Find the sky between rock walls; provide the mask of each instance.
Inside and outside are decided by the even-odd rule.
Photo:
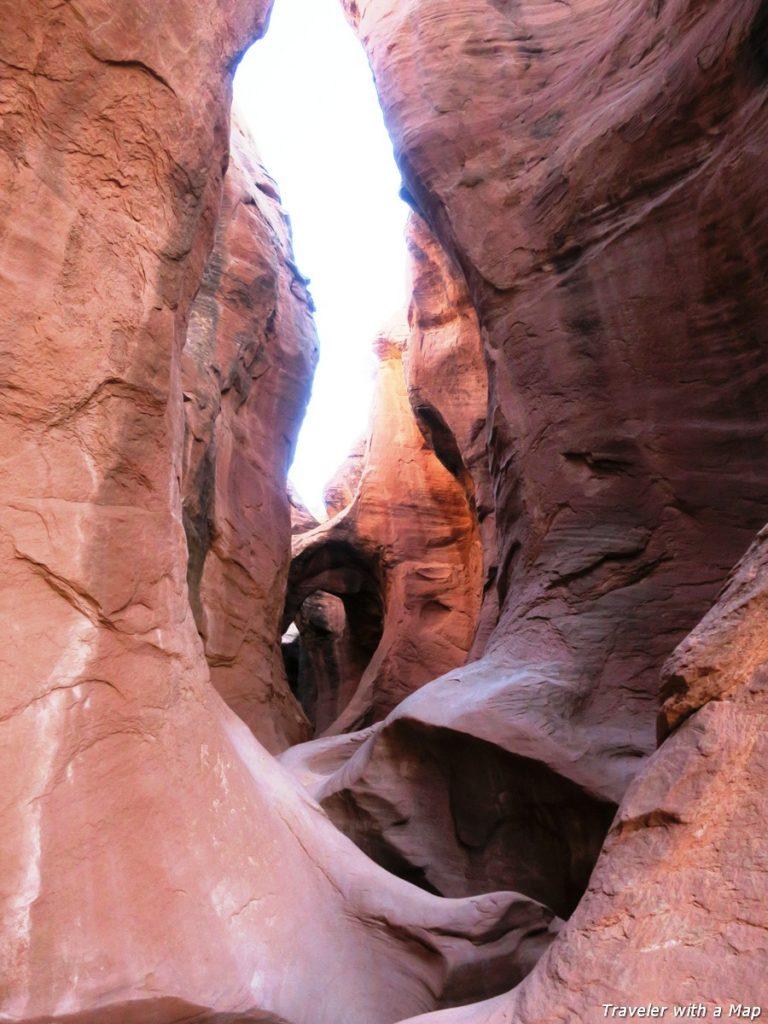
[[[320,362],[290,477],[299,494],[316,515],[322,512],[322,489],[367,426],[375,365],[371,346],[378,329],[405,304],[407,269],[404,235],[407,208],[398,195],[400,179],[364,52],[345,20],[339,0],[276,0],[268,32],[245,56],[235,78],[235,101],[253,134],[268,172],[275,178],[292,222],[296,260],[302,273],[310,278],[320,344]]]

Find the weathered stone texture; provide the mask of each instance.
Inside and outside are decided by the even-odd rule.
[[[409,194],[446,249],[462,267],[477,314],[488,367],[490,450],[498,545],[500,618],[480,660],[419,690],[374,732],[347,741],[354,755],[341,767],[323,750],[310,784],[317,795],[376,812],[366,840],[391,839],[387,806],[421,806],[430,791],[419,774],[393,783],[386,748],[411,722],[489,741],[516,757],[530,757],[591,796],[622,803],[587,894],[560,939],[518,992],[487,1007],[437,1014],[434,1021],[566,1021],[592,1019],[602,1002],[759,1001],[759,960],[765,956],[764,844],[754,839],[764,788],[760,626],[761,548],[749,554],[719,606],[678,650],[666,671],[661,732],[680,726],[652,757],[661,668],[669,655],[705,612],[765,517],[768,500],[767,212],[762,169],[768,138],[765,6],[760,0],[648,3],[637,0],[516,3],[357,0],[345,4],[369,55]],[[424,818],[399,825],[412,868],[420,845],[440,834]],[[449,834],[440,855],[454,857],[456,842]]]
[[[318,590],[339,595],[357,635],[383,632],[355,693],[323,738],[272,759],[252,732],[276,750],[302,734],[302,720],[285,685],[276,647],[290,513],[280,488],[312,349],[306,301],[271,185],[258,168],[233,161],[222,206],[232,68],[268,15],[259,0],[150,4],[143,0],[0,0],[0,619],[0,778],[0,1021],[17,1024],[132,1024],[245,1020],[287,1024],[385,1024],[426,1013],[423,1024],[548,1024],[601,1019],[601,1003],[761,1003],[767,954],[765,534],[760,535],[709,613],[728,572],[765,521],[768,504],[768,209],[764,190],[768,123],[768,17],[762,0],[344,0],[368,52],[412,202],[415,294],[408,328],[382,341],[378,406],[360,477],[344,473],[328,500],[334,518],[317,526],[294,505],[296,547],[288,619]],[[342,836],[296,779],[380,865]],[[653,751],[661,679],[660,749]]]
[[[314,370],[317,348],[309,295],[293,261],[287,222],[274,184],[260,165],[254,147],[243,128],[235,123],[215,243],[199,291],[192,306],[182,362],[186,425],[183,491],[185,524],[190,552],[188,579],[192,605],[215,687],[267,748],[275,752],[309,737],[309,725],[287,687],[279,640],[290,551],[290,507],[285,483]]]
[[[546,731],[596,750],[602,784],[618,797],[653,744],[659,668],[675,645],[705,612],[730,568],[762,524],[768,499],[768,376],[765,271],[768,253],[761,169],[767,130],[761,6],[756,1],[648,4],[636,0],[527,3],[361,0],[347,6],[369,54],[409,193],[465,272],[480,322],[490,374],[490,450],[497,524],[501,620],[486,649],[495,677],[524,674],[551,702]]]
[[[497,570],[495,513],[490,467],[487,424],[488,382],[478,319],[462,272],[436,239],[423,219],[413,212],[408,225],[407,238],[410,261],[409,335],[404,362],[411,406],[424,435],[442,462],[464,487],[472,511],[478,522],[484,558],[484,595],[482,609],[471,654],[479,657],[498,618]]]
[[[359,477],[352,502],[316,529],[296,537],[288,587],[287,626],[307,598],[319,591],[335,594],[345,601],[350,634],[368,658],[353,696],[333,722],[324,724],[329,735],[363,727],[383,719],[401,700],[439,673],[466,661],[473,641],[481,599],[482,553],[477,521],[463,484],[443,464],[419,428],[410,404],[403,363],[409,328],[399,321],[377,339],[379,365],[371,424],[361,471],[352,463],[353,478]],[[347,691],[347,681],[328,680],[317,688]]]
[[[31,0],[23,5],[0,0],[0,181],[0,614],[4,627],[0,705],[0,774],[6,785],[0,808],[0,1020],[89,1024],[238,1020],[335,1024],[344,1018],[376,1024],[507,986],[527,971],[552,937],[551,912],[512,893],[464,901],[441,901],[390,876],[366,859],[295,786],[215,691],[190,604],[180,482],[185,431],[181,363],[189,316],[211,250],[227,158],[230,79],[239,52],[257,35],[267,12],[263,4],[234,0],[214,4]],[[214,518],[223,552],[240,545]],[[211,614],[202,585],[198,613]]]

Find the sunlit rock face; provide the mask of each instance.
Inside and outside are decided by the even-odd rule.
[[[478,320],[463,273],[434,236],[424,220],[413,212],[408,223],[407,238],[410,261],[409,333],[405,361],[409,401],[425,438],[441,461],[464,487],[473,513],[477,517],[484,557],[484,588],[482,609],[471,654],[479,657],[498,618],[498,607],[495,514],[488,450],[488,381]]]
[[[523,684],[516,706],[509,694],[510,682],[488,659],[481,659],[399,703],[379,728],[331,743],[326,739],[291,750],[283,761],[305,783],[341,830],[386,869],[443,896],[464,896],[508,888],[545,902],[563,916],[570,914],[583,893],[616,807],[610,793],[590,786],[587,771],[578,772],[578,750],[561,750],[546,737],[547,704]],[[415,418],[430,452],[464,492],[485,552],[485,582],[482,612],[473,606],[475,637],[470,658],[481,652],[498,617],[493,499],[487,443],[487,378],[478,323],[462,272],[441,247],[420,217],[413,215],[409,228],[412,296],[403,353],[410,411],[401,400],[400,417]],[[429,623],[422,637],[412,603],[400,600],[384,609],[385,630],[402,643],[414,638],[426,669],[437,670],[443,631]],[[357,505],[299,543],[291,576],[298,578],[306,557],[328,559],[330,545],[347,538],[352,550]],[[410,523],[428,522],[412,484],[399,474],[388,481],[385,493],[398,496],[394,514]],[[381,450],[388,467],[410,459],[384,413],[387,406],[377,402],[373,417],[373,435],[391,440]],[[370,518],[368,548],[375,552],[386,535],[387,518]],[[457,527],[456,511],[442,501],[443,530]],[[433,542],[437,534],[416,536],[425,552],[451,550]],[[450,591],[436,574],[436,594],[443,602]],[[374,718],[355,721],[342,715],[346,725],[368,725]],[[557,768],[572,762],[575,781]],[[531,722],[524,730],[516,720],[524,711]],[[374,675],[368,687],[374,695],[380,682]],[[371,475],[381,475],[381,467],[372,463]],[[372,487],[363,473],[362,491]]]
[[[323,501],[328,517],[333,516],[339,513],[353,502],[364,468],[367,442],[367,436],[358,439],[348,456],[325,486],[323,494]]]
[[[293,673],[289,675],[293,689],[317,731],[322,732],[336,721],[354,695],[360,680],[381,637],[380,619],[371,624],[374,628],[355,633],[355,626],[361,625],[348,617],[343,599],[335,594],[318,591],[306,598],[296,618],[296,634],[292,644],[287,645],[295,648],[294,656],[297,660]]]
[[[440,673],[466,662],[474,638],[481,599],[482,553],[477,517],[463,481],[439,457],[431,440],[422,432],[410,404],[405,369],[410,331],[404,320],[391,324],[375,343],[379,361],[370,435],[329,487],[330,511],[340,504],[339,497],[355,488],[352,503],[315,529],[295,537],[284,626],[288,626],[306,601],[320,591],[342,599],[347,613],[342,624],[355,655],[337,659],[330,675],[322,670],[321,658],[316,659],[315,700],[323,705],[327,693],[335,696],[314,724],[330,736],[381,721],[405,697]],[[332,705],[338,712],[330,722],[327,711]],[[351,695],[347,672],[354,672]],[[305,642],[313,642],[305,629]]]
[[[761,603],[727,591],[723,630],[709,618],[680,651],[665,680],[661,733],[677,728],[651,760],[663,662],[707,610],[768,509],[767,251],[763,164],[768,136],[765,9],[759,2],[482,2],[359,0],[345,4],[369,55],[410,196],[445,248],[463,268],[477,313],[489,372],[489,453],[496,517],[500,618],[479,661],[422,689],[401,705],[340,770],[326,749],[306,776],[316,794],[363,818],[369,841],[392,838],[380,807],[423,806],[423,773],[394,782],[386,747],[410,730],[440,729],[486,741],[518,757],[531,758],[596,800],[623,801],[587,893],[560,940],[514,997],[482,1009],[452,1011],[434,1020],[484,1022],[589,1019],[603,1001],[758,1001],[766,922],[763,853],[750,838],[763,811],[762,687],[754,682],[764,655],[751,626],[734,626],[734,618]],[[410,866],[418,866],[418,833],[438,835],[423,817],[400,827]],[[745,640],[743,656],[721,644],[723,636]],[[749,699],[711,703],[742,686]],[[455,853],[450,835],[442,853]]]
[[[0,239],[0,501],[1,618],[0,773],[5,787],[0,809],[0,1020],[41,1024],[171,1024],[180,1020],[331,1024],[344,1020],[378,1024],[503,990],[525,975],[557,929],[550,910],[512,893],[445,902],[385,873],[342,836],[272,758],[211,685],[209,667],[235,630],[228,593],[234,577],[223,575],[208,589],[209,559],[252,558],[240,528],[264,530],[266,550],[277,549],[269,499],[260,523],[251,514],[253,464],[227,448],[261,431],[248,384],[253,321],[248,309],[249,341],[224,335],[224,321],[236,324],[237,295],[216,293],[223,333],[208,337],[221,370],[236,371],[231,391],[248,393],[237,420],[235,395],[197,379],[188,406],[207,394],[222,406],[213,428],[232,473],[214,476],[215,496],[224,510],[223,479],[236,482],[244,500],[229,507],[233,524],[213,516],[211,542],[199,579],[195,621],[187,585],[188,552],[183,525],[181,479],[192,480],[194,421],[185,426],[182,362],[189,373],[190,306],[205,295],[227,157],[230,79],[238,54],[259,33],[267,10],[251,0],[163,5],[100,0],[3,2]],[[249,266],[268,268],[258,285],[280,301],[284,239],[279,230],[266,251],[248,253]],[[242,239],[227,191],[219,239],[231,262]],[[254,250],[263,243],[263,206],[252,210]],[[304,316],[302,289],[276,317]],[[258,379],[282,416],[292,400]],[[283,448],[261,467],[268,478],[287,457]],[[303,328],[294,337],[300,374],[306,360]]]
[[[258,162],[253,143],[237,124],[232,131],[231,152],[214,246],[191,311],[182,364],[186,426],[183,482],[184,518],[188,541],[190,598],[215,687],[267,748],[275,752],[310,736],[309,724],[287,686],[279,640],[290,551],[290,506],[286,491],[286,477],[314,371],[317,347],[310,300],[293,260],[286,218],[273,183]]]
[[[318,525],[318,521],[312,513],[304,504],[292,486],[289,481],[287,489],[290,512],[291,535],[302,533]]]

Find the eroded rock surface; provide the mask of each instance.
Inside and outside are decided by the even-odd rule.
[[[673,695],[665,706],[664,724],[680,723],[629,788],[610,833],[584,899],[555,944],[530,977],[511,994],[474,1007],[419,1017],[420,1024],[497,1024],[598,1019],[604,1005],[704,1005],[710,1018],[719,1005],[725,1018],[734,1006],[763,1008],[765,989],[762,975],[768,952],[768,854],[762,826],[768,807],[766,782],[768,774],[768,651],[765,646],[768,612],[763,596],[767,574],[764,530],[734,573],[721,599],[676,651],[665,669],[665,689]]]
[[[347,458],[338,469],[326,486],[324,490],[323,498],[328,516],[337,515],[350,505],[353,501],[362,476],[366,458],[367,437],[361,437],[353,447]]]
[[[692,633],[680,644],[664,667],[659,730],[662,739],[686,718],[711,701],[735,700],[739,702],[753,698],[752,685],[761,675],[761,668],[768,660],[768,526],[761,532],[733,573],[717,603]]]
[[[437,855],[429,816],[396,820],[391,808],[420,807],[431,792],[422,772],[396,782],[387,748],[411,721],[423,728],[449,728],[538,762],[594,798],[623,802],[586,896],[559,942],[517,994],[487,1007],[436,1015],[447,1021],[572,1021],[600,1014],[600,1002],[759,1002],[758,962],[764,955],[764,848],[751,837],[762,814],[764,759],[759,671],[763,648],[743,613],[762,604],[753,551],[720,607],[676,654],[667,673],[660,731],[680,726],[651,759],[661,668],[669,654],[708,609],[732,566],[765,518],[768,447],[767,240],[761,164],[768,140],[765,6],[758,0],[699,3],[529,3],[357,0],[346,5],[370,57],[409,193],[440,241],[463,268],[478,316],[489,372],[490,453],[498,542],[500,618],[480,660],[419,690],[372,733],[348,738],[343,764],[326,747],[294,753],[314,791],[364,821],[367,842],[398,840],[412,868],[457,856],[450,832]],[[751,693],[743,708],[729,696],[745,689]]]
[[[410,261],[409,335],[405,359],[410,404],[424,435],[439,458],[465,489],[472,510],[478,521],[484,559],[484,598],[471,656],[480,656],[498,618],[496,532],[487,429],[488,383],[479,325],[463,273],[438,242],[423,219],[413,212],[408,223],[407,238]]]
[[[596,764],[595,780],[618,797],[653,745],[659,666],[702,615],[761,524],[768,501],[768,360],[766,356],[766,219],[761,166],[766,143],[764,19],[758,0],[705,3],[481,2],[358,0],[346,5],[367,48],[409,193],[446,248],[463,267],[478,314],[490,376],[490,452],[497,524],[501,619],[486,648],[489,676],[506,679],[514,709],[522,679],[548,704],[545,731],[555,741],[576,742]],[[519,728],[535,724],[521,705]]]
[[[189,315],[213,242],[227,156],[230,76],[239,54],[262,28],[266,5],[231,0],[213,5],[181,1],[167,6],[98,0],[2,2],[0,174],[0,373],[0,613],[3,621],[0,774],[7,784],[0,809],[0,1020],[84,1024],[237,1020],[329,1024],[345,1019],[377,1024],[515,983],[551,939],[552,912],[515,894],[494,894],[466,901],[442,901],[394,878],[370,863],[296,787],[214,689],[189,600],[180,484],[185,431],[181,365]]]
[[[213,524],[190,575],[197,622],[189,598],[181,487],[185,425],[181,371],[191,306],[209,267],[227,160],[229,81],[240,51],[261,30],[267,7],[251,0],[153,5],[114,0],[0,2],[0,181],[0,611],[2,615],[0,930],[0,1020],[20,1024],[258,1020],[279,1024],[384,1024],[516,986],[550,944],[558,921],[526,892],[570,912],[617,801],[621,804],[585,895],[557,941],[513,993],[421,1020],[491,1024],[589,1020],[610,1003],[760,1003],[766,954],[765,535],[747,555],[717,606],[669,660],[664,676],[660,750],[651,755],[660,666],[707,608],[765,514],[768,495],[764,158],[768,133],[765,4],[760,0],[538,1],[348,0],[368,48],[412,199],[448,256],[420,242],[431,280],[410,322],[427,340],[406,384],[400,343],[381,350],[385,433],[374,434],[352,504],[301,539],[296,591],[353,593],[363,631],[383,624],[382,642],[335,731],[374,721],[367,730],[293,748],[282,760],[389,873],[346,840],[220,698],[209,675],[249,657],[250,629],[229,598],[243,558],[246,599],[281,572],[205,506],[204,488],[189,491],[188,520]],[[429,335],[435,279],[461,304],[461,266],[488,364],[488,413],[466,410],[435,383],[441,356]],[[222,472],[241,419],[260,432],[248,406],[258,354],[250,309],[247,340],[206,335],[233,387],[201,388],[219,406],[223,440],[213,492],[254,472]],[[485,523],[495,514],[497,545],[485,537],[486,592],[499,595],[499,621],[467,667],[484,577],[472,491]],[[274,747],[290,739],[292,704],[284,688],[276,706]],[[473,450],[488,429],[493,513]],[[427,892],[492,888],[497,877],[514,891],[446,900]],[[278,243],[258,284],[281,295]],[[245,297],[233,271],[234,292],[214,294],[226,320]],[[239,229],[223,220],[219,240],[231,261]],[[449,330],[475,339],[469,306]],[[229,507],[247,529],[258,528],[246,501]],[[206,416],[189,425],[208,451]],[[423,429],[406,416],[408,385]],[[270,522],[265,543],[280,555]]]
[[[306,598],[296,618],[297,633],[296,639],[298,663],[295,667],[294,691],[319,733],[331,726],[349,703],[381,637],[381,630],[375,631],[371,637],[356,635],[347,614],[343,598],[318,590]]]
[[[215,687],[267,748],[275,752],[309,737],[310,728],[285,679],[279,639],[289,558],[291,522],[286,480],[314,369],[317,347],[309,296],[294,264],[286,220],[274,184],[259,164],[254,144],[240,125],[235,123],[215,244],[192,309],[182,360],[186,429],[183,490],[185,523],[190,553],[188,580],[192,605]]]
[[[289,482],[287,490],[290,507],[291,529],[292,536],[298,533],[302,533],[312,529],[318,525],[318,520],[304,504],[300,497]]]
[[[377,340],[379,365],[371,428],[361,472],[354,457],[340,478],[349,490],[359,476],[353,501],[333,518],[295,539],[285,625],[293,619],[306,599],[320,590],[343,599],[350,636],[368,659],[353,696],[327,731],[334,734],[378,722],[404,698],[438,673],[466,661],[474,637],[481,596],[482,554],[477,521],[463,486],[443,464],[421,432],[410,405],[402,360],[410,329],[399,321]],[[346,691],[348,681],[318,682],[318,690]]]
[[[762,518],[766,500],[766,376],[764,282],[766,256],[756,154],[766,139],[764,88],[755,63],[756,4],[668,5],[652,10],[636,3],[518,5],[513,9],[427,0],[415,7],[371,0],[349,8],[371,60],[409,190],[444,244],[463,265],[478,314],[490,371],[491,464],[497,519],[501,616],[481,662],[456,685],[494,683],[484,726],[482,692],[464,703],[466,732],[506,734],[515,754],[538,750],[539,759],[596,793],[617,800],[652,746],[659,672],[663,660],[702,613]],[[440,682],[432,690],[436,724],[453,684]],[[419,715],[431,719],[422,695]]]
[[[433,892],[448,896],[467,896],[499,888],[522,892],[551,906],[559,915],[568,916],[581,898],[615,810],[614,804],[597,801],[574,784],[568,784],[538,760],[511,755],[502,748],[464,733],[401,717],[389,722],[377,740],[366,764],[364,747],[354,765],[354,784],[335,791],[332,785],[317,792],[332,820],[379,864]]]

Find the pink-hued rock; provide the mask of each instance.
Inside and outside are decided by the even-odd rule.
[[[96,1022],[112,1010],[116,1018],[173,1022],[199,1011],[201,1020],[218,1020],[214,1013],[232,1013],[232,1019],[257,1019],[328,1024],[344,1018],[382,1024],[472,992],[497,991],[525,975],[552,938],[551,913],[520,896],[497,893],[470,901],[442,901],[409,886],[374,866],[308,801],[210,688],[190,696],[174,714],[165,709],[155,711],[155,734],[148,733],[136,711],[127,731],[116,731],[113,719],[125,713],[124,700],[107,687],[82,686],[90,698],[63,691],[49,701],[46,715],[21,708],[5,753],[21,760],[26,746],[48,728],[51,790],[26,813],[39,831],[15,833],[18,841],[4,846],[3,880],[19,880],[3,911],[1,1020]],[[80,742],[98,745],[99,757],[73,752],[70,743],[55,742],[54,728],[64,717],[83,726],[100,711],[108,713],[100,743],[85,731]],[[16,779],[9,796],[23,803],[27,791]]]
[[[678,646],[664,667],[661,693],[662,705],[659,717],[659,731],[662,739],[686,718],[711,701],[752,699],[751,687],[761,676],[761,667],[768,663],[768,526],[760,533],[734,571],[718,602],[691,634]]]
[[[287,489],[288,500],[290,505],[291,531],[291,535],[299,534],[315,528],[319,524],[316,518],[305,505],[289,481]]]
[[[295,667],[295,683],[292,687],[318,732],[328,728],[345,708],[353,696],[370,659],[371,652],[367,643],[361,645],[350,624],[342,598],[319,590],[305,600],[296,618],[297,634],[296,638],[298,663]]]
[[[407,564],[383,569],[384,580],[374,578],[372,589],[381,593],[386,606],[372,610],[381,621],[371,643],[355,644],[355,628],[344,614],[333,629],[328,614],[318,632],[308,621],[317,616],[317,607],[301,627],[300,675],[305,676],[296,684],[319,734],[339,720],[343,728],[377,719],[397,702],[390,693],[382,700],[385,687],[391,686],[387,679],[399,677],[399,697],[443,669],[466,660],[467,629],[475,635],[472,651],[479,654],[499,611],[493,582],[496,541],[484,422],[487,404],[486,374],[476,316],[460,269],[447,256],[415,213],[407,234],[411,254],[411,300],[407,328],[400,322],[393,326],[398,348],[401,349],[409,408],[404,400],[400,369],[395,369],[396,389],[388,396],[382,387],[373,411],[372,438],[362,438],[325,488],[324,499],[331,521],[310,541],[302,542],[297,549],[303,562],[307,557],[302,544],[311,544],[311,559],[318,557],[317,548],[346,547],[370,566],[372,577],[381,577],[380,561]],[[455,626],[440,621],[420,622],[431,596],[435,612],[451,591],[454,602],[457,596],[456,580],[438,573],[429,593],[425,565],[414,566],[413,560],[436,548],[441,550],[453,544],[449,533],[456,528],[461,536],[473,532],[473,519],[485,559],[486,592],[481,623],[475,595],[465,602],[459,654],[449,650]],[[355,717],[343,713],[353,693],[365,676],[363,704],[353,703]],[[476,553],[461,555],[472,575],[477,572]],[[382,667],[376,654],[382,640],[391,648]],[[457,502],[457,489],[438,466],[438,461],[464,492],[466,500]],[[402,591],[402,582],[392,583],[396,575],[412,590],[418,584],[417,598]],[[356,608],[359,603],[347,586],[348,603]],[[333,595],[322,595],[323,609]],[[437,515],[445,520],[441,527],[434,524]],[[367,705],[380,702],[373,714]],[[443,504],[440,489],[449,495]]]
[[[478,321],[463,274],[434,237],[424,220],[413,212],[409,221],[407,237],[410,258],[411,298],[409,309],[410,332],[404,361],[411,405],[423,432],[443,463],[464,487],[478,521],[484,557],[484,600],[471,655],[479,657],[497,620],[498,609],[495,511],[489,461],[487,424],[488,384]]]
[[[344,799],[348,817],[369,813],[367,839],[390,838],[398,822],[386,802],[419,808],[434,795],[419,776],[393,783],[394,763],[385,752],[406,722],[482,739],[518,757],[529,757],[589,794],[623,802],[588,891],[558,942],[518,992],[487,1007],[439,1013],[429,1020],[501,1024],[602,1019],[602,1001],[618,1003],[759,1003],[765,954],[765,844],[757,837],[764,808],[766,762],[761,627],[742,615],[761,607],[760,584],[748,575],[763,556],[754,550],[717,610],[675,655],[666,673],[661,733],[685,721],[652,757],[661,665],[710,606],[730,569],[764,520],[768,499],[767,219],[762,170],[768,144],[766,10],[762,0],[521,2],[352,0],[344,3],[367,49],[409,193],[442,244],[463,268],[479,321],[489,373],[489,446],[497,522],[500,619],[480,661],[420,689],[372,734],[348,740],[346,764],[334,764],[331,750],[296,754],[313,789],[327,801]],[[454,853],[451,834],[436,855],[427,813],[399,825],[412,868],[421,843],[433,863]]]
[[[309,296],[293,262],[288,226],[274,185],[258,162],[254,145],[242,127],[233,125],[231,152],[214,246],[192,309],[181,363],[187,424],[183,482],[184,514],[190,553],[190,598],[215,687],[267,748],[274,752],[310,736],[310,728],[285,679],[279,638],[290,552],[290,508],[285,482],[314,371],[317,347]]]
[[[192,372],[189,403],[218,402],[223,458],[212,481],[221,500],[230,480],[251,497],[256,453],[244,454],[232,404],[247,391],[244,437],[268,428],[250,405],[253,315],[246,339],[204,330],[208,296],[228,322],[244,293],[217,291],[214,246],[227,158],[230,79],[240,53],[264,25],[267,4],[233,0],[149,5],[125,0],[0,0],[0,622],[0,832],[0,1020],[5,1024],[223,1024],[388,1024],[428,1012],[433,1024],[547,1024],[606,1019],[604,1004],[760,1005],[768,956],[765,534],[745,557],[717,605],[673,655],[673,648],[703,615],[768,507],[766,106],[768,17],[764,0],[345,0],[370,55],[410,194],[445,252],[427,250],[430,280],[415,298],[410,330],[383,342],[378,414],[355,499],[334,518],[299,538],[292,600],[336,586],[366,634],[384,636],[351,704],[330,732],[388,716],[361,734],[328,737],[287,752],[279,765],[211,685],[210,668],[236,667],[234,636],[249,636],[232,603],[233,559],[245,558],[249,608],[267,572],[274,588],[258,614],[266,625],[281,587],[279,527],[267,520],[276,501],[287,537],[287,509],[277,489],[287,450],[260,454],[270,488],[263,521],[237,499],[215,527],[190,598],[183,512],[185,341],[198,335],[235,374],[230,391]],[[429,334],[433,295],[463,303],[460,265],[488,364],[488,416],[474,405],[484,377],[474,360],[471,412],[439,381],[442,341]],[[466,496],[485,487],[474,425],[487,432],[498,546],[485,539],[486,583],[499,594],[499,622],[470,657],[483,577],[479,525]],[[304,288],[280,305],[289,280],[284,231],[268,194],[247,217],[268,217],[279,235],[246,259],[266,262],[277,299],[306,366]],[[569,913],[617,801],[621,803],[584,897],[549,952],[558,923],[542,901]],[[190,413],[187,484],[210,448],[202,404]],[[471,310],[443,312],[458,355],[475,352]],[[284,686],[270,743],[281,746],[298,720]],[[242,240],[227,196],[218,241],[226,263]],[[512,891],[443,899],[392,876],[394,871],[440,891],[478,892],[500,878]],[[297,777],[390,873],[358,851],[293,780]],[[406,383],[402,348],[415,327],[428,340]],[[650,756],[661,665],[663,746]],[[303,368],[288,389],[262,392],[296,409]],[[189,488],[188,525],[205,505],[203,489]],[[227,691],[242,697],[245,673]]]
[[[653,746],[659,671],[666,657],[705,612],[729,570],[762,524],[768,502],[768,384],[766,275],[768,224],[762,184],[768,125],[765,107],[765,17],[760,0],[678,0],[668,3],[528,0],[515,3],[438,0],[350,0],[345,4],[367,49],[408,191],[448,252],[462,265],[479,320],[489,372],[489,448],[497,520],[500,620],[486,647],[488,678],[509,680],[504,700],[523,732],[535,727],[520,684],[544,707],[543,730],[555,746],[575,744],[594,765],[597,781],[617,798]]]
[[[370,434],[365,450],[365,463],[352,503],[319,527],[294,539],[285,625],[292,620],[307,597],[321,590],[344,598],[351,635],[369,660],[352,699],[326,731],[333,735],[381,721],[402,699],[439,673],[466,661],[474,637],[481,596],[482,555],[477,523],[463,486],[438,458],[422,434],[410,406],[403,366],[403,351],[410,331],[406,324],[398,320],[376,342],[379,363]],[[318,691],[347,692],[347,681],[318,682]]]
[[[316,740],[293,748],[280,759],[328,813],[337,826],[377,862],[399,876],[446,896],[464,896],[507,887],[548,904],[561,916],[570,915],[584,891],[616,807],[610,792],[600,786],[600,745],[589,751],[573,735],[555,742],[547,735],[548,707],[525,677],[512,678],[519,685],[510,692],[510,677],[495,678],[485,658],[421,687],[374,728],[346,736]]]
[[[764,968],[768,955],[768,854],[763,825],[768,809],[768,610],[764,598],[768,570],[764,530],[735,571],[718,603],[676,651],[665,669],[666,685],[675,695],[666,706],[665,725],[680,723],[629,788],[612,827],[584,899],[554,945],[529,978],[511,994],[477,1006],[417,1018],[420,1024],[526,1024],[607,1018],[604,1006],[667,1005],[670,1019],[675,1006],[704,1005],[708,1019],[720,1005],[723,1017],[747,1016],[730,1010],[738,1005],[765,1009]]]
[[[188,315],[212,246],[227,151],[230,76],[239,54],[263,26],[265,6],[243,0],[162,5],[110,0],[0,2],[3,120],[0,135],[0,451],[0,598],[2,685],[0,696],[0,831],[0,1020],[17,1024],[168,1024],[185,1020],[333,1024],[345,1019],[376,1024],[509,985],[527,971],[551,938],[551,913],[515,894],[494,894],[467,901],[444,901],[413,888],[373,866],[298,789],[215,691],[189,602],[181,491],[184,420],[181,365]]]

